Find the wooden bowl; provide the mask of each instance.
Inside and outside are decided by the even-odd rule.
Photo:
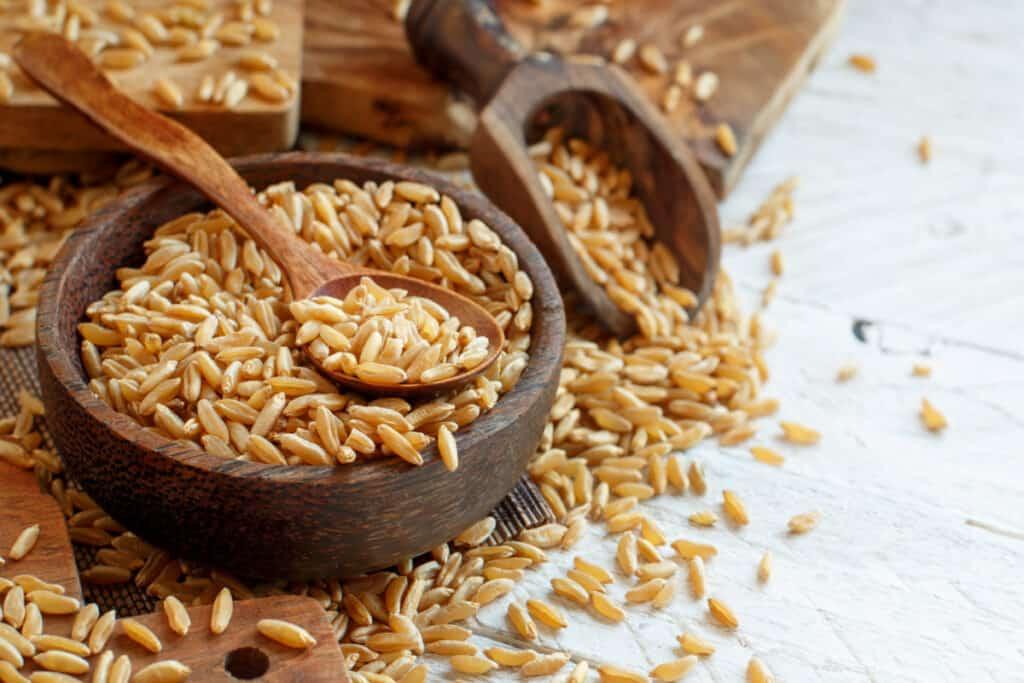
[[[77,328],[88,304],[116,286],[115,269],[143,262],[143,244],[157,226],[186,212],[210,209],[209,202],[185,185],[161,178],[133,189],[95,214],[67,240],[44,284],[38,311],[38,364],[50,431],[71,476],[113,517],[143,538],[181,557],[200,561],[249,577],[303,579],[352,575],[384,567],[437,546],[487,515],[518,480],[538,443],[558,385],[565,331],[564,308],[552,274],[538,251],[515,223],[476,193],[463,190],[434,175],[378,161],[337,154],[288,153],[239,159],[235,165],[249,183],[258,188],[289,179],[299,187],[343,177],[357,181],[407,179],[431,184],[454,199],[467,219],[480,218],[493,228],[513,251],[535,285],[531,359],[518,384],[490,411],[456,434],[461,464],[455,472],[445,470],[433,445],[424,453],[425,465],[414,468],[393,457],[341,467],[275,466],[216,458],[192,442],[173,441],[143,428],[129,416],[116,412],[91,393],[80,358]]]

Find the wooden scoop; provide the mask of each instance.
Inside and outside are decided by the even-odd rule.
[[[573,286],[610,331],[623,336],[635,330],[635,320],[616,306],[601,286],[588,275],[568,240],[566,230],[537,179],[537,172],[527,152],[527,145],[539,140],[547,129],[558,126],[608,152],[612,160],[630,169],[637,193],[645,205],[658,239],[675,255],[681,270],[680,284],[698,294],[698,309],[712,291],[721,251],[715,195],[688,148],[670,131],[665,121],[623,71],[594,57],[564,59],[545,53],[529,55],[507,32],[487,0],[413,0],[406,17],[406,32],[418,60],[439,77],[448,80],[472,97],[480,110],[478,126],[470,145],[471,166],[475,180],[488,197],[520,224],[536,244],[564,285]]]
[[[319,369],[341,386],[363,393],[402,396],[437,393],[457,387],[484,372],[496,359],[504,344],[503,329],[484,307],[448,289],[415,278],[336,261],[305,243],[258,203],[247,184],[216,151],[186,127],[127,98],[75,45],[55,33],[28,34],[14,47],[13,56],[24,71],[58,99],[76,109],[123,144],[171,174],[192,185],[231,216],[279,264],[288,281],[294,301],[321,296],[342,298],[365,277],[370,277],[383,288],[405,290],[410,295],[433,300],[489,341],[489,355],[478,365],[445,380],[432,383],[376,384],[323,368]]]

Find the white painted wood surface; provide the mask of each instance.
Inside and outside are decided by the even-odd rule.
[[[684,583],[673,605],[662,611],[632,608],[628,625],[609,626],[550,594],[549,580],[564,573],[576,553],[612,567],[615,540],[595,526],[571,554],[558,553],[517,587],[514,598],[546,596],[571,615],[571,626],[557,634],[544,630],[536,649],[555,648],[596,663],[612,663],[642,671],[680,655],[675,637],[692,628],[719,646],[686,680],[740,682],[751,654],[761,657],[781,682],[1024,681],[1024,244],[1024,143],[1017,129],[1024,118],[1019,44],[1024,33],[1024,6],[1011,0],[962,3],[951,0],[851,1],[841,36],[757,156],[737,191],[721,209],[725,224],[742,221],[776,183],[797,172],[797,219],[776,243],[725,250],[724,264],[752,305],[769,279],[769,253],[781,248],[788,267],[767,317],[781,335],[769,358],[773,374],[766,393],[782,398],[781,416],[815,426],[825,434],[820,445],[806,449],[779,443],[775,420],[763,420],[756,442],[777,445],[788,457],[781,470],[752,461],[746,447],[723,449],[710,442],[692,451],[706,463],[713,485],[706,498],[664,495],[647,506],[669,536],[708,539],[721,551],[708,565],[710,592],[731,604],[742,622],[737,632],[727,633],[708,622],[704,603],[692,600]],[[685,516],[699,508],[718,508],[722,487],[738,490],[752,511],[750,527],[691,530]],[[504,599],[482,610],[474,628],[494,640],[521,646],[506,623]],[[925,395],[947,414],[951,427],[940,436],[925,432],[916,414]],[[823,512],[821,527],[804,537],[784,533],[790,515],[810,510]],[[756,562],[766,548],[775,554],[775,576],[763,587],[755,579]],[[852,52],[871,54],[880,63],[877,74],[865,75],[845,65]],[[913,148],[924,133],[933,139],[934,161],[920,165]],[[849,360],[861,367],[855,380],[837,385],[835,370]],[[911,364],[925,359],[936,368],[930,380],[910,377]],[[455,679],[444,658],[431,657],[433,679]],[[864,344],[851,333],[857,319],[869,321]],[[518,680],[514,670],[491,674],[494,680]],[[621,600],[624,580],[611,593]]]

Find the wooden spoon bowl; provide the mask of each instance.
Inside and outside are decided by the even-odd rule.
[[[289,179],[299,187],[344,177],[356,181],[412,180],[429,184],[451,197],[466,217],[483,219],[514,252],[535,285],[531,356],[518,384],[490,411],[456,434],[461,466],[453,472],[446,471],[433,445],[424,452],[425,465],[413,467],[392,456],[338,467],[276,466],[212,457],[193,442],[175,441],[144,428],[129,416],[114,411],[90,391],[80,358],[77,328],[88,305],[116,286],[116,268],[143,262],[143,244],[158,225],[188,212],[209,210],[210,204],[194,189],[162,178],[131,190],[95,214],[67,240],[44,284],[37,315],[38,365],[50,430],[70,474],[110,515],[142,537],[180,557],[206,562],[244,576],[298,580],[355,574],[387,566],[443,543],[488,514],[518,480],[538,443],[557,389],[565,332],[564,310],[554,279],[540,254],[515,223],[480,197],[435,176],[377,161],[342,155],[293,153],[240,159],[234,165],[248,183],[258,188]]]
[[[474,99],[480,110],[478,124],[470,145],[470,160],[474,179],[488,197],[515,219],[535,242],[563,284],[577,291],[607,329],[623,337],[636,330],[634,319],[615,305],[601,286],[590,277],[569,242],[565,228],[540,183],[526,148],[552,127],[562,127],[568,135],[584,139],[607,152],[612,161],[631,170],[635,190],[645,206],[659,240],[676,256],[680,269],[680,284],[697,294],[698,308],[710,296],[719,266],[720,237],[715,194],[689,149],[673,133],[666,122],[624,71],[597,58],[563,58],[545,53],[529,55],[507,32],[487,0],[413,0],[406,21],[406,31],[417,58],[435,74],[452,82]]]

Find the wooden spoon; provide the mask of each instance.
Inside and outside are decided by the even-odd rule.
[[[474,99],[480,110],[478,126],[469,147],[474,179],[488,197],[520,224],[536,244],[563,283],[575,288],[609,330],[623,336],[635,330],[635,320],[616,306],[601,286],[588,275],[568,240],[566,230],[537,179],[537,171],[527,152],[527,145],[540,139],[545,131],[557,125],[607,151],[614,162],[625,165],[633,175],[635,189],[645,206],[658,238],[675,255],[681,270],[680,284],[697,293],[698,309],[712,290],[719,263],[720,239],[715,195],[693,156],[625,72],[594,57],[564,59],[545,53],[530,55],[507,32],[487,0],[413,0],[406,17],[406,32],[418,60],[440,78],[446,78]]]
[[[13,56],[23,70],[47,91],[81,113],[119,141],[164,170],[195,187],[229,215],[276,260],[288,281],[294,301],[320,296],[342,298],[365,277],[370,277],[384,288],[406,290],[410,295],[431,299],[489,340],[489,354],[482,364],[436,383],[375,384],[320,367],[321,371],[342,386],[362,393],[401,396],[438,393],[454,388],[481,374],[495,361],[504,344],[503,330],[491,314],[476,302],[443,287],[411,277],[335,261],[298,238],[257,201],[244,180],[214,149],[191,131],[171,119],[142,106],[122,93],[76,46],[57,34],[36,33],[27,35],[14,47]]]

